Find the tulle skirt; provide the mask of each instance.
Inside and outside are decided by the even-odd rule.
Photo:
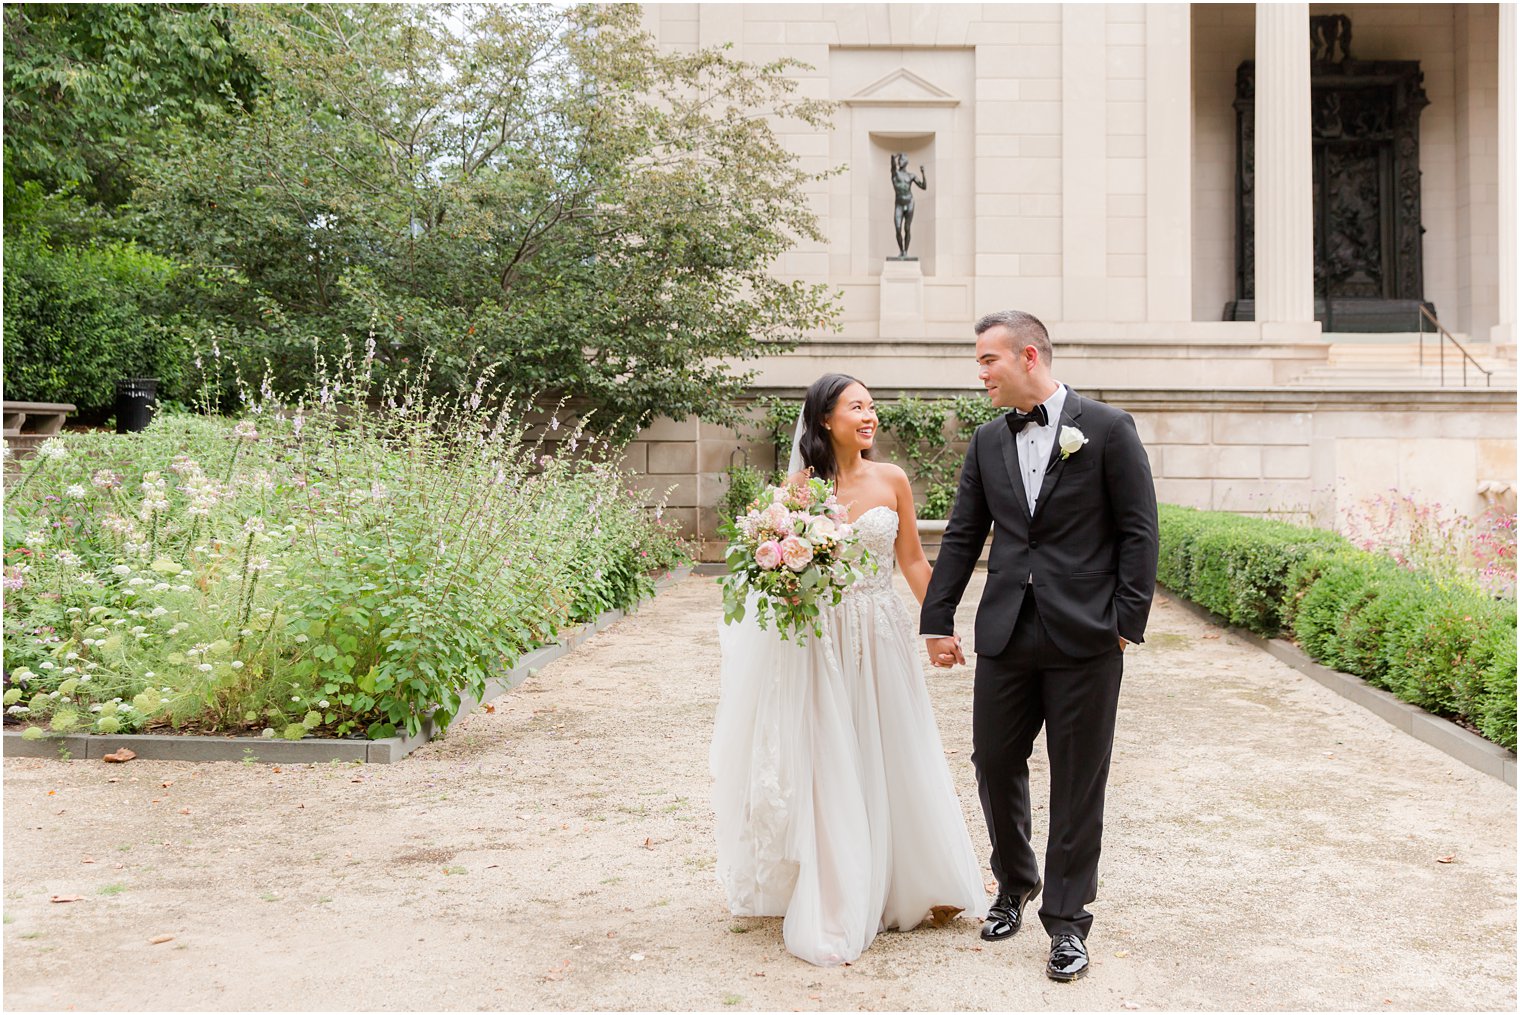
[[[784,916],[783,935],[788,951],[819,966],[856,960],[880,929],[912,929],[937,905],[956,906],[979,918],[987,906],[982,877],[948,768],[926,689],[910,616],[891,586],[853,591],[824,617],[824,636],[797,644],[747,620],[721,628],[721,691],[710,757],[718,844],[716,869],[734,915]]]

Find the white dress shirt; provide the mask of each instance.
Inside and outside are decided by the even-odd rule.
[[[1056,391],[1042,403],[1047,411],[1047,423],[1043,426],[1032,423],[1026,424],[1016,436],[1016,442],[1023,483],[1031,515],[1035,511],[1039,492],[1042,486],[1048,462],[1056,441],[1067,392],[1066,385],[1058,383]]]

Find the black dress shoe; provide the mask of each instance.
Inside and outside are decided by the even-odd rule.
[[[1089,960],[1084,941],[1075,935],[1065,934],[1053,937],[1046,973],[1050,979],[1063,982],[1070,982],[1085,975],[1089,967]]]
[[[1000,892],[989,911],[979,934],[983,940],[991,941],[1010,937],[1018,931],[1022,922],[1022,913],[1025,906],[1041,889],[1042,883],[1038,882],[1025,893],[1018,895],[1006,892]]]

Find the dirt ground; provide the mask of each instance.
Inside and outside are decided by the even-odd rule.
[[[1158,601],[1148,642],[1128,654],[1088,978],[1055,984],[1041,972],[1048,944],[1035,920],[1012,940],[983,946],[973,921],[880,936],[856,965],[815,969],[784,952],[778,919],[733,919],[715,877],[706,760],[717,693],[719,597],[710,577],[682,582],[404,762],[390,767],[4,760],[4,1005],[6,1009],[733,1009],[826,1010],[893,1009],[1151,1010],[1160,1009],[1516,1009],[1516,792],[1390,727],[1256,649],[1219,633],[1172,604]],[[985,844],[970,761],[970,670],[927,675],[973,842]],[[1047,791],[1042,742],[1033,763],[1036,800]]]

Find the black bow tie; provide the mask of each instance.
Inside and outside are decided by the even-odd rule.
[[[1028,423],[1032,422],[1044,427],[1048,422],[1048,414],[1045,404],[1037,404],[1029,414],[1016,409],[1006,414],[1005,417],[1012,432],[1017,435]]]

